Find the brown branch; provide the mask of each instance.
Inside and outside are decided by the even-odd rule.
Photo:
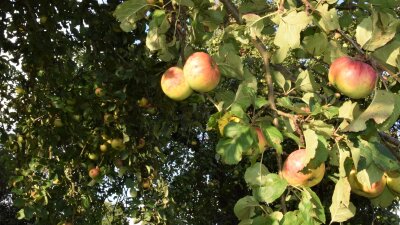
[[[357,51],[363,55],[365,55],[365,53],[359,45],[350,37],[343,31],[341,29],[337,29],[338,32],[348,41],[357,49]]]
[[[263,60],[265,73],[265,77],[268,87],[268,96],[269,106],[274,112],[274,114],[289,116],[291,118],[297,118],[293,115],[277,110],[275,102],[275,98],[274,93],[272,77],[270,70],[270,62],[271,54],[266,47],[259,38],[252,38],[252,42],[255,47],[259,52]],[[234,18],[238,24],[243,25],[244,23],[236,6],[229,0],[221,0],[226,9]],[[281,154],[278,153],[276,153],[278,168],[280,172],[282,168],[282,159]],[[286,208],[284,195],[281,195],[281,205],[283,213],[286,213],[287,209]]]
[[[391,136],[390,135],[383,132],[379,132],[379,134],[382,140],[386,143],[390,144],[392,146],[388,146],[389,149],[392,153],[397,159],[399,162],[400,160],[400,150],[399,152],[400,146],[400,140]]]

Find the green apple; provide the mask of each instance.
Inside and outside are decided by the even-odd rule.
[[[98,154],[94,153],[89,153],[88,156],[89,159],[94,160],[98,160],[99,157]]]
[[[101,145],[100,146],[100,151],[102,152],[106,152],[108,149],[107,144],[103,144]]]
[[[118,138],[114,138],[116,139],[112,139],[111,142],[111,146],[112,148],[117,150],[121,150],[125,149],[125,144],[124,144],[122,139]]]
[[[63,123],[61,119],[60,118],[56,118],[54,121],[54,127],[60,128],[58,127],[63,127]]]

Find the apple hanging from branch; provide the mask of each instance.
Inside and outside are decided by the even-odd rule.
[[[353,170],[351,170],[349,175],[348,178],[351,188],[352,192],[358,195],[363,196],[369,198],[374,198],[378,196],[383,192],[386,185],[386,177],[384,174],[382,177],[379,181],[372,183],[370,187],[367,186],[360,183],[357,178],[357,172],[354,168]]]
[[[176,101],[180,101],[185,99],[189,97],[192,93],[193,91],[186,80],[182,69],[178,67],[171,67],[162,75],[161,82],[161,87],[164,93],[170,98]]]
[[[307,169],[303,174],[303,171],[307,165],[305,164],[306,154],[306,149],[299,149],[289,154],[283,165],[281,173],[283,177],[290,185],[295,186],[311,187],[321,182],[325,172],[325,164],[323,163],[318,167],[314,169]]]
[[[343,56],[334,60],[330,67],[328,76],[329,82],[335,86],[339,91],[351,98],[356,99],[364,98],[371,94],[375,87],[378,76],[376,71],[368,64],[361,61],[355,60],[347,56]]]
[[[189,56],[183,68],[183,72],[188,83],[190,87],[194,90],[202,93],[211,91],[216,88],[219,83],[220,79],[220,72],[218,67],[210,55],[204,52],[196,52]]]

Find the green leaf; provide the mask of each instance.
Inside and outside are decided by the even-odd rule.
[[[281,18],[277,32],[274,40],[274,44],[282,48],[288,46],[293,49],[300,47],[300,32],[310,23],[311,19],[304,11],[300,12],[292,11],[284,17]]]
[[[371,187],[372,184],[380,180],[382,180],[381,179],[383,175],[383,171],[379,169],[373,164],[372,163],[369,167],[360,171],[357,171],[357,179],[359,183],[368,187]]]
[[[393,202],[396,196],[389,190],[387,186],[386,186],[383,192],[378,196],[374,198],[370,199],[372,204],[376,207],[380,207],[385,208],[389,207]]]
[[[166,49],[172,44],[167,42],[165,33],[169,30],[170,26],[166,15],[164,10],[157,10],[153,12],[153,17],[149,25],[149,30],[146,39],[146,46],[151,50],[149,51],[154,51],[162,49]]]
[[[373,57],[377,59],[394,67],[398,67],[398,62],[400,62],[400,36],[396,36],[395,38],[386,45],[378,49],[372,53]]]
[[[346,221],[351,218],[355,215],[356,209],[354,205],[350,202],[350,196],[351,188],[349,182],[346,178],[340,178],[337,183],[336,183],[334,192],[332,198],[332,203],[329,209],[330,209],[331,217],[331,222],[329,223],[336,222],[342,222]]]
[[[355,119],[349,126],[344,129],[344,131],[358,132],[366,129],[367,127],[365,123],[370,119],[372,119],[378,124],[382,123],[391,116],[395,107],[396,100],[396,95],[390,92],[382,90],[377,90],[373,99],[371,103],[365,111],[360,114],[360,116]]]
[[[225,139],[220,139],[216,147],[216,152],[222,157],[222,161],[227,164],[231,165],[236,164],[240,162],[242,158],[242,154],[244,150],[242,146],[241,145],[237,145],[237,140],[228,138],[223,138]]]
[[[303,224],[304,220],[303,222],[302,216],[301,216],[299,211],[297,210],[295,211],[290,211],[285,214],[281,222],[281,225],[299,225]]]
[[[309,188],[305,188],[306,191],[310,194],[311,198],[311,202],[313,205],[313,209],[315,217],[316,218],[320,221],[318,222],[325,223],[326,221],[325,212],[324,207],[321,202],[317,194]]]
[[[316,133],[312,130],[308,130],[310,129],[303,131],[306,144],[306,156],[303,163],[308,164],[311,159],[315,157],[316,150],[318,146],[318,137]]]
[[[325,137],[326,138],[331,138],[333,134],[335,129],[333,125],[325,123],[324,121],[320,120],[312,120],[308,125],[308,129],[312,129],[316,133]]]
[[[316,9],[319,13],[321,17],[318,21],[318,25],[327,33],[328,33],[333,30],[339,29],[340,28],[338,18],[336,9],[334,7],[329,10],[328,9],[329,5],[327,4],[320,4]]]
[[[121,22],[120,26],[123,31],[128,32],[132,30],[136,29],[136,22],[141,19],[144,18],[146,12],[149,7],[147,4],[146,0],[129,0],[124,2],[117,6],[117,7],[113,14],[116,19]]]
[[[400,95],[396,94],[395,96],[394,94],[395,101],[394,105],[398,107],[394,107],[393,111],[389,118],[384,122],[383,123],[378,125],[378,129],[382,131],[385,131],[390,129],[398,120],[400,116],[400,107],[397,106],[400,106]],[[399,49],[400,51],[400,47],[399,45]],[[400,58],[400,53],[399,56]]]
[[[359,115],[359,107],[357,102],[352,103],[352,101],[350,100],[345,102],[344,102],[342,106],[339,109],[339,113],[338,117],[340,118],[347,119],[351,121],[356,117]]]
[[[275,127],[271,125],[261,124],[261,129],[263,132],[269,145],[276,149],[276,150],[279,154],[282,153],[282,147],[281,143],[282,143],[284,139],[282,133]]]
[[[264,26],[263,19],[259,16],[256,14],[250,13],[242,16],[242,17],[246,22],[246,28],[247,28],[250,35],[250,37],[254,38],[261,37],[262,35],[261,33],[264,28]]]
[[[253,196],[258,200],[262,202],[266,202],[267,204],[271,203],[281,196],[284,192],[285,191],[287,186],[287,182],[277,174],[273,173],[271,173],[265,176],[265,182],[263,186],[253,187]]]
[[[266,177],[269,173],[268,169],[261,163],[258,162],[247,168],[244,176],[246,183],[250,185],[251,186],[261,186],[265,185],[267,181],[267,177]]]
[[[241,59],[239,55],[237,55],[237,51],[235,47],[231,44],[227,43],[229,44],[225,44],[221,47],[218,55],[214,57],[215,60],[217,64],[222,75],[228,77],[237,79],[242,80],[244,79],[244,75],[243,64]]]
[[[192,0],[173,0],[174,4],[180,4],[178,5],[186,6],[190,8],[195,6]]]
[[[313,75],[307,70],[303,70],[298,76],[297,80],[296,81],[296,88],[304,92],[316,92],[320,87],[315,81],[315,79]]]
[[[248,219],[255,215],[255,213],[254,212],[256,207],[259,207],[259,204],[254,197],[250,196],[246,196],[238,200],[234,207],[234,212],[236,216],[239,220],[243,220]]]
[[[229,137],[220,139],[216,147],[217,153],[222,157],[222,161],[227,164],[236,164],[242,160],[242,154],[246,153],[250,150],[252,145],[254,141],[250,127],[243,124],[230,122],[226,126],[224,129],[224,137]]]
[[[291,88],[291,81],[285,78],[283,74],[282,73],[278,71],[272,70],[271,73],[275,84],[276,83],[284,92],[288,92]]]
[[[367,144],[371,149],[372,155],[372,159],[376,166],[380,168],[381,170],[386,171],[399,171],[400,169],[400,163],[389,149],[384,145],[380,143],[374,142],[370,143],[364,143]]]
[[[303,40],[303,47],[311,54],[315,56],[319,56],[321,55],[327,50],[329,42],[328,43],[327,35],[324,33],[318,32],[320,33],[315,33],[314,35],[306,36]]]
[[[383,46],[391,40],[396,34],[396,30],[400,23],[400,20],[394,17],[388,13],[383,13],[375,11],[372,11],[372,15],[366,18],[357,26],[356,33],[356,39],[358,43],[363,48],[370,51],[373,51],[378,48]]]
[[[274,64],[278,64],[283,62],[287,56],[290,50],[289,45],[282,45],[284,46],[280,46],[278,50],[275,51],[272,57],[272,60],[271,60]]]

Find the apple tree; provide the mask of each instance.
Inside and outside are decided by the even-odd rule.
[[[324,224],[347,221],[357,224],[373,221],[395,225],[400,220],[393,210],[399,207],[400,165],[399,119],[400,115],[400,0],[214,0],[160,0],[54,1],[39,0],[33,1],[4,1],[0,3],[0,51],[0,162],[4,166],[7,189],[17,210],[16,218],[38,224],[128,224],[128,218],[147,224]],[[198,88],[208,82],[210,73],[202,73],[203,81],[186,85],[183,99],[172,88],[164,89],[163,76],[174,67],[175,76],[193,77],[195,68],[184,69],[190,59],[197,52],[207,53],[210,60],[196,59],[195,65],[207,65],[219,71],[212,71],[217,85]]]
[[[216,147],[216,156],[219,163],[230,165],[245,164],[244,180],[251,191],[237,201],[233,211],[242,224],[317,224],[346,221],[356,214],[356,207],[350,200],[351,195],[357,194],[369,198],[373,205],[386,208],[397,199],[396,182],[387,182],[387,178],[398,177],[400,171],[399,154],[399,140],[391,136],[390,129],[399,118],[400,112],[397,106],[400,102],[399,89],[399,1],[307,1],[278,0],[274,1],[233,1],[179,0],[167,2],[162,1],[128,0],[118,6],[114,12],[115,17],[121,22],[121,29],[126,32],[135,30],[138,22],[146,19],[149,23],[146,39],[147,48],[161,60],[186,67],[185,60],[194,52],[202,51],[211,54],[219,68],[223,79],[218,88],[206,93],[197,93],[213,103],[217,111],[209,117],[207,131],[221,132]],[[322,177],[335,185],[328,210],[323,206],[319,196],[310,187],[318,184]],[[296,149],[302,149],[301,154],[287,159],[283,168],[283,160]],[[266,154],[276,156],[275,162],[265,160]],[[260,149],[258,144],[265,138],[268,144]],[[261,129],[263,136],[257,136],[256,128]],[[292,168],[300,164],[300,168]],[[301,171],[303,176],[297,174]]]

